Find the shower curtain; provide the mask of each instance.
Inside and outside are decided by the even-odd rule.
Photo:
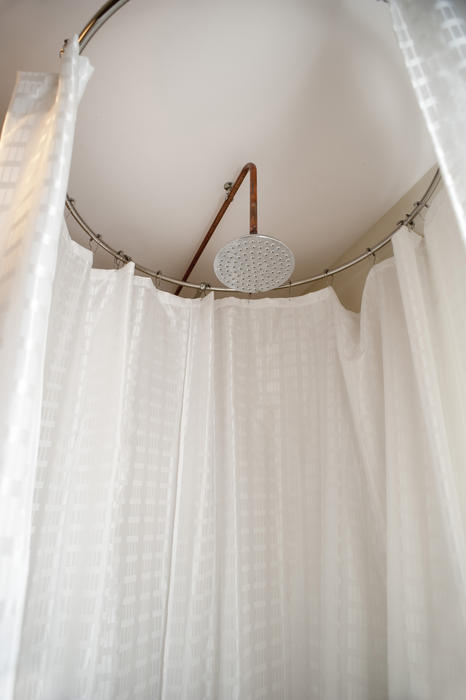
[[[425,238],[403,228],[394,239],[395,257],[373,267],[367,281],[360,315],[345,311],[331,288],[292,299],[243,300],[181,299],[155,289],[151,280],[135,276],[132,262],[119,270],[92,270],[92,253],[71,241],[61,220],[77,106],[91,69],[72,41],[67,48],[59,77],[21,74],[2,135],[0,180],[2,269],[0,536],[1,663],[0,698],[7,700],[150,699],[224,700],[257,698],[391,700],[461,700],[466,693],[466,483],[465,406],[466,296],[465,251],[457,219],[444,192],[436,197],[425,223]]]
[[[466,121],[464,117],[466,112],[466,4],[463,0],[390,0],[393,24],[417,98],[431,136],[464,240],[466,245]]]

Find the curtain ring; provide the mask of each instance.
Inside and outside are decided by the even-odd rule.
[[[89,248],[93,254],[96,252],[98,247],[98,240],[100,240],[101,236],[101,234],[95,234],[95,238],[90,236],[89,239]]]
[[[199,287],[200,289],[200,295],[202,299],[204,296],[205,298],[207,289],[211,287],[210,286],[209,284],[204,282],[205,283],[201,283]]]
[[[154,284],[156,288],[156,289],[160,289],[160,276],[162,273],[161,269],[160,271],[159,269],[156,273],[155,277],[153,279]]]
[[[409,221],[410,217],[408,213],[405,217],[397,222],[397,226],[400,227],[405,226],[409,228],[413,222],[414,221]],[[424,206],[428,206],[427,204]]]
[[[69,39],[64,39],[64,42],[62,47],[59,51],[59,57],[61,58],[63,56],[65,49],[67,46],[69,42]]]
[[[376,263],[376,254],[369,246],[366,250],[369,254],[370,252],[373,258],[373,265],[377,264]]]
[[[329,278],[330,281],[327,283],[327,287],[329,287],[333,286],[333,284],[334,274],[329,275],[330,271],[330,269],[327,269],[323,271],[326,276],[326,278],[330,277]]]
[[[122,250],[121,250],[117,252],[117,253],[114,257],[114,261],[115,269],[117,269],[117,270],[122,268],[124,263],[123,262],[118,256],[124,256],[124,254]]]
[[[288,288],[288,298],[290,301],[291,297],[291,291],[292,287],[291,286],[292,282],[291,278],[288,283],[289,287]]]
[[[428,202],[424,202],[421,209],[419,211],[416,216],[416,219],[418,216],[423,224],[424,224],[426,220],[427,211],[430,207],[430,204]],[[419,206],[422,202],[418,201],[414,203],[415,206]],[[423,237],[424,237],[424,234],[419,232],[420,231],[416,231],[417,234]],[[414,229],[414,219],[411,223],[412,229],[413,231]]]

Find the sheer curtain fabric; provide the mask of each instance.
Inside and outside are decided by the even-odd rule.
[[[76,37],[70,44],[62,57],[60,75],[36,73],[20,73],[3,128],[0,151],[0,486],[0,698],[10,699],[14,680],[29,562],[29,543],[39,435],[45,350],[49,312],[66,187],[68,178],[77,108],[91,70],[87,59],[78,57]]]
[[[331,288],[290,300],[186,300],[155,290],[151,280],[134,276],[133,264],[115,271],[93,270],[91,253],[71,242],[63,230],[48,331],[40,450],[36,481],[30,575],[14,698],[20,699],[99,698],[291,698],[295,699],[462,698],[466,687],[466,645],[464,567],[464,445],[461,418],[450,424],[451,398],[461,407],[460,372],[443,366],[443,343],[435,340],[449,323],[438,310],[443,282],[436,279],[425,241],[405,229],[395,238],[396,259],[375,266],[366,285],[361,317],[343,309]],[[428,242],[456,225],[446,202],[439,199],[425,228]]]
[[[466,28],[466,2],[462,0],[391,0],[393,23],[411,80],[433,141],[437,156],[466,246]]]

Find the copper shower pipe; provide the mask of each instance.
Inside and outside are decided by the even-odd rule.
[[[327,269],[322,273],[281,285],[277,289],[289,289],[314,282],[330,278],[334,275],[350,268],[371,256],[391,241],[396,232],[403,226],[410,225],[429,202],[441,181],[440,170],[437,168],[431,181],[420,200],[414,203],[412,208],[381,241],[364,252],[345,263],[332,269]],[[79,35],[80,53],[108,19],[130,0],[108,0],[89,21]],[[74,219],[93,242],[123,264],[132,259],[122,251],[118,251],[104,241],[101,234],[95,232],[83,218],[76,207],[74,199],[66,194],[66,207]],[[177,294],[182,286],[205,291],[206,287],[215,292],[237,292],[234,289],[190,282],[183,280],[183,286],[180,280],[171,277],[159,271],[155,271],[135,261],[135,269],[152,278],[155,282],[162,281],[178,286]],[[225,204],[233,198],[234,194],[230,191]],[[236,188],[236,192],[246,174],[247,169],[241,180]],[[251,178],[256,174],[251,171]],[[245,168],[250,166],[256,167],[249,163]],[[251,233],[257,232],[252,229]]]
[[[182,278],[182,282],[187,281],[190,275],[220,222],[249,171],[250,179],[250,234],[257,234],[257,169],[255,163],[249,162],[242,169],[238,177],[229,190],[228,195],[218,212],[205,236],[193,257],[185,273]],[[175,291],[175,295],[178,295],[184,286],[179,285]]]

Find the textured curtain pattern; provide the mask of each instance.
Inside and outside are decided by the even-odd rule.
[[[181,299],[154,289],[151,280],[135,277],[132,263],[115,271],[92,270],[91,253],[71,242],[63,230],[49,326],[39,459],[36,483],[29,586],[15,690],[15,700],[153,700],[246,700],[254,698],[301,700],[461,700],[466,693],[464,413],[465,284],[461,240],[446,202],[440,196],[427,224],[425,240],[404,229],[395,241],[396,258],[374,267],[366,285],[361,316],[344,310],[331,288],[293,299],[245,300]],[[436,240],[452,242],[446,251]]]
[[[460,231],[446,195],[443,191],[433,203],[425,227],[425,240],[421,243],[414,234],[398,233],[393,240],[397,273],[423,423],[426,429],[423,445],[413,449],[411,460],[402,464],[393,452],[401,433],[415,431],[408,439],[414,445],[417,427],[407,418],[389,441],[387,464],[388,477],[387,504],[388,528],[388,591],[390,698],[460,698],[466,694],[466,672],[463,655],[465,648],[464,628],[466,591],[466,471],[466,443],[464,427],[466,423],[466,255]],[[396,413],[398,421],[402,421],[406,406],[399,404]],[[392,393],[385,387],[386,396]]]
[[[135,277],[132,262],[119,271],[93,270],[91,253],[72,242],[60,226],[77,106],[90,71],[73,41],[64,57],[60,77],[22,74],[2,134],[0,179],[1,229],[1,463],[0,500],[1,700],[351,700],[464,700],[466,689],[466,483],[464,438],[466,383],[465,249],[455,219],[443,196],[431,208],[423,239],[404,229],[394,239],[395,258],[374,267],[366,283],[361,316],[344,310],[331,288],[293,299],[245,300],[181,299],[154,289],[151,280]]]
[[[70,160],[77,107],[90,71],[87,60],[78,58],[76,39],[66,51],[61,61],[60,75],[20,73],[4,127],[0,148],[0,440],[0,698],[10,699],[13,686],[28,566],[30,527],[39,435],[45,348],[51,296]]]
[[[466,30],[466,0],[391,0],[393,23],[419,103],[429,129],[461,230],[466,245]]]

